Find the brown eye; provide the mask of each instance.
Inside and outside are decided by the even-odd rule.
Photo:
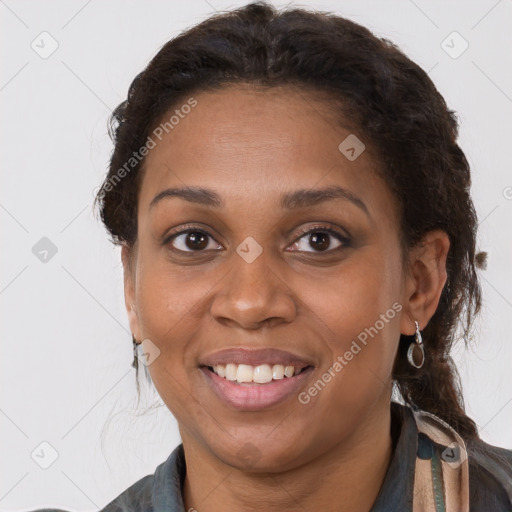
[[[193,250],[206,248],[208,244],[208,236],[201,232],[191,232],[186,235],[185,241],[185,245],[189,248]]]
[[[328,252],[350,245],[350,240],[345,236],[331,229],[323,228],[314,228],[302,234],[300,238],[292,245],[293,249],[302,252]],[[338,244],[333,246],[333,239]]]
[[[321,251],[328,250],[330,243],[330,236],[328,233],[316,232],[316,233],[309,234],[310,238],[309,242],[312,247]]]
[[[165,243],[166,245],[170,244],[176,251],[187,252],[200,252],[208,248],[210,249],[219,247],[219,245],[214,242],[213,247],[209,247],[210,243],[213,239],[209,234],[204,231],[194,229],[196,230],[188,230],[177,233],[170,237]]]

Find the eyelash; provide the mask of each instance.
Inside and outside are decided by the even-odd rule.
[[[344,245],[324,251],[296,251],[299,252],[312,252],[318,254],[332,253],[339,250],[350,246],[351,242],[350,238],[340,232],[325,225],[319,225],[313,227],[305,228],[299,232],[298,237],[293,240],[292,245],[307,235],[313,233],[325,233],[334,237]],[[166,237],[162,244],[164,246],[168,246],[173,239],[178,237],[178,236],[194,232],[196,233],[200,233],[214,240],[214,237],[205,230],[194,225],[186,225],[184,228],[177,232],[171,234],[170,236]],[[172,248],[172,250],[181,254],[190,255],[197,253],[206,252],[205,250],[193,251],[183,251],[179,249]]]

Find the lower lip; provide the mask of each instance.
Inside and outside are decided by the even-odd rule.
[[[308,367],[299,374],[292,377],[285,377],[279,380],[274,380],[265,384],[259,384],[245,383],[242,385],[219,376],[205,367],[201,367],[201,370],[206,377],[208,383],[218,397],[230,406],[236,409],[247,411],[255,411],[267,408],[282,402],[291,396],[298,396],[300,389],[313,370],[313,367]]]

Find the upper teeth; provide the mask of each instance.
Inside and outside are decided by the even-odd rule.
[[[213,366],[213,371],[219,376],[231,381],[236,381],[239,383],[249,382],[262,383],[267,383],[273,380],[279,380],[285,377],[292,377],[302,371],[302,367],[286,366],[279,364],[270,365],[266,364],[255,366],[244,364],[238,364],[230,363],[226,365],[217,365]]]

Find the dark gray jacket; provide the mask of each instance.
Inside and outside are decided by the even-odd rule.
[[[435,450],[439,456],[447,447],[435,443],[418,431],[411,409],[395,402],[391,402],[392,428],[394,432],[394,452],[384,481],[371,512],[412,512],[414,477],[416,458],[420,452],[422,457]],[[469,470],[470,512],[512,512],[512,451],[490,445],[480,440],[467,443]],[[170,455],[167,460],[156,468],[154,474],[146,476],[132,485],[102,509],[103,512],[186,512],[182,499],[182,490],[186,469],[183,446],[181,443]],[[51,511],[45,509],[37,512]]]

